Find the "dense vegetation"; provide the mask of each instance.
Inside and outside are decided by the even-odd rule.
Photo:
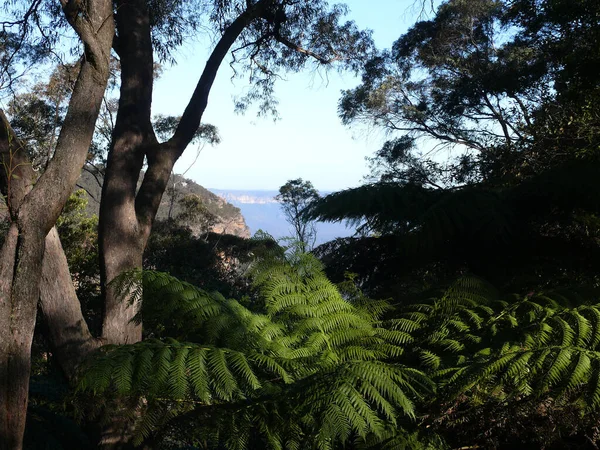
[[[600,444],[600,185],[600,3],[590,0],[447,0],[427,19],[417,22],[387,50],[375,50],[368,33],[341,19],[345,9],[319,1],[117,2],[65,2],[61,11],[48,1],[34,2],[23,11],[16,2],[6,2],[7,12],[16,18],[0,32],[0,89],[12,89],[9,107],[0,117],[1,184],[6,206],[0,267],[0,449],[142,448],[167,449],[597,449]],[[150,117],[151,83],[158,73],[152,53],[166,60],[203,19],[220,37],[197,87],[206,96],[222,59],[232,49],[235,63],[249,70],[252,89],[237,107],[258,101],[261,113],[274,112],[273,84],[280,71],[299,71],[309,60],[361,72],[360,85],[343,93],[338,107],[341,120],[352,128],[378,127],[390,137],[369,161],[371,173],[364,185],[320,198],[310,182],[292,179],[280,189],[279,199],[297,235],[279,243],[262,231],[250,239],[213,232],[217,204],[200,191],[181,191],[183,178],[172,175],[173,165],[189,142],[218,144],[217,128],[200,122],[206,101],[195,94],[182,117]],[[56,65],[48,82],[19,87],[19,71],[28,64],[47,62],[66,29],[74,32],[86,55],[78,63]],[[312,249],[316,220],[354,222],[359,233]],[[101,205],[90,213],[84,193],[73,190],[84,163],[87,181],[104,180],[87,193]],[[81,107],[81,90],[87,86],[90,105],[99,97],[94,112]],[[95,22],[102,10],[116,30]],[[65,143],[75,128],[79,132],[76,148]],[[220,206],[226,218],[237,212]],[[435,156],[439,147],[452,157]]]

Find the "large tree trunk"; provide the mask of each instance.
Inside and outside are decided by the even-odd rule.
[[[36,225],[30,221],[25,207],[21,212],[19,208],[31,191],[34,175],[25,153],[23,145],[14,134],[3,112],[0,110],[0,156],[5,163],[2,167],[4,173],[0,180],[1,190],[6,199],[10,223],[9,230],[0,251],[0,432],[0,449],[19,449],[22,444],[28,400],[28,385],[31,360],[30,351],[35,322],[37,299],[33,298],[36,290],[36,257],[40,257],[40,248],[32,230]],[[34,277],[25,290],[27,279],[23,279],[23,274]]]
[[[109,75],[109,60],[114,30],[112,15],[112,2],[105,0],[89,0],[85,5],[75,2],[65,2],[65,15],[84,43],[84,57],[57,143],[54,155],[46,170],[32,188],[34,177],[23,147],[14,134],[1,111],[0,152],[3,158],[1,187],[6,196],[11,222],[9,233],[0,251],[0,274],[2,278],[0,297],[1,334],[0,363],[0,450],[21,450],[27,409],[32,343],[39,295],[46,236],[55,223],[78,178],[89,148]]]
[[[3,369],[3,382],[1,388],[0,410],[3,410],[5,415],[0,434],[5,436],[6,441],[0,445],[8,449],[20,449],[25,428],[31,363],[31,347],[36,318],[39,280],[44,249],[44,239],[35,227],[28,224],[18,227],[19,234],[15,247],[13,238],[4,247],[2,266],[8,266],[13,261],[13,268],[17,268],[10,287],[11,291],[3,300],[10,303],[10,323],[5,337],[8,341],[7,351],[0,355],[0,365]]]
[[[12,372],[10,362],[10,356],[14,347],[10,334],[12,306],[11,298],[14,270],[14,266],[18,237],[17,225],[13,223],[10,227],[0,253],[0,448],[18,448],[23,431],[14,427],[22,427],[25,422],[24,417],[17,417],[25,411],[21,404],[13,407],[12,403],[16,398],[10,394]]]
[[[118,0],[116,22],[119,36],[118,52],[121,59],[121,83],[119,105],[111,147],[109,151],[101,199],[99,226],[99,239],[101,263],[101,280],[105,304],[102,336],[107,343],[121,344],[138,342],[141,338],[141,326],[134,324],[131,320],[137,311],[137,305],[131,305],[127,298],[120,298],[110,283],[124,271],[141,268],[145,243],[141,236],[135,208],[136,189],[145,156],[145,147],[157,144],[151,122],[151,106],[154,65],[148,6],[146,0]]]

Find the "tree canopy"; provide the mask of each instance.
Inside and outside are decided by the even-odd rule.
[[[301,179],[290,180],[285,184],[279,188],[279,193],[275,198],[280,203],[286,219],[293,229],[293,236],[305,251],[312,249],[316,240],[316,230],[314,222],[307,218],[305,214],[306,210],[319,198],[319,194],[310,181],[304,181]]]
[[[378,266],[383,279],[390,280],[392,271],[414,278],[412,270],[444,266],[440,273],[469,270],[498,283],[521,283],[518,278],[536,273],[541,284],[576,280],[594,287],[598,229],[595,184],[598,174],[597,114],[589,101],[598,95],[598,83],[588,63],[598,56],[598,8],[595,2],[581,2],[578,8],[569,9],[570,2],[552,1],[527,2],[469,1],[445,1],[432,19],[418,22],[388,49],[366,63],[360,86],[344,93],[338,107],[343,121],[355,125],[365,123],[383,127],[392,137],[371,159],[371,184],[328,196],[314,208],[312,216],[327,220],[348,220],[364,224],[362,230],[384,238],[350,239],[329,244],[321,250],[339,264],[337,279],[347,270],[370,274],[369,265]],[[434,156],[439,145],[453,150],[449,159]],[[576,61],[566,47],[583,52]],[[380,278],[373,282],[379,289],[383,286]]]

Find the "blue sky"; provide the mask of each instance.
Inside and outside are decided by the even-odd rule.
[[[290,179],[301,177],[312,182],[319,190],[332,191],[358,185],[367,173],[365,158],[377,150],[385,136],[379,131],[368,132],[364,129],[344,127],[337,116],[337,104],[341,90],[355,87],[359,81],[349,74],[330,73],[327,80],[310,71],[291,75],[277,83],[276,91],[281,119],[276,122],[268,118],[258,118],[251,109],[244,116],[234,113],[233,98],[243,92],[246,82],[242,79],[231,81],[231,73],[228,65],[222,65],[210,95],[209,102],[203,121],[218,126],[222,139],[222,143],[214,147],[206,146],[186,176],[206,187],[224,189],[276,189]],[[181,114],[198,80],[210,48],[210,39],[187,45],[179,51],[177,65],[166,69],[154,87],[153,114]],[[418,17],[418,10],[414,9],[415,0],[347,0],[350,11],[349,18],[357,22],[359,27],[373,29],[375,42],[379,48],[388,48]],[[197,149],[191,145],[176,166],[176,173],[186,170],[196,156]]]

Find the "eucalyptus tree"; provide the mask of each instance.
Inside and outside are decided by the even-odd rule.
[[[280,71],[298,71],[312,60],[321,65],[357,70],[361,65],[362,59],[371,49],[370,34],[357,29],[354,24],[340,22],[345,9],[338,6],[330,8],[326,2],[299,2],[265,0],[253,2],[177,2],[150,4],[144,1],[116,3],[116,33],[113,47],[120,61],[121,71],[119,104],[111,146],[109,150],[101,203],[99,231],[102,281],[105,297],[104,342],[113,343],[133,342],[141,338],[141,328],[130,323],[135,311],[113,293],[109,282],[123,271],[141,266],[143,252],[162,196],[174,164],[194,137],[208,103],[208,96],[218,70],[228,54],[232,55],[233,63],[249,72],[250,92],[239,104],[246,105],[252,101],[259,101],[261,109],[265,111],[273,106],[273,85]],[[169,51],[204,17],[217,33],[217,41],[173,135],[159,143],[151,122],[151,104],[155,53],[170,56]],[[135,191],[144,161],[148,166],[141,187]],[[177,24],[172,30],[170,22]]]
[[[141,325],[131,321],[137,311],[111,289],[111,281],[124,271],[142,266],[142,255],[173,166],[198,131],[219,66],[229,57],[239,72],[248,74],[251,90],[235,105],[241,108],[258,101],[261,113],[274,110],[273,87],[281,72],[300,70],[312,62],[327,68],[358,70],[372,46],[369,32],[360,31],[352,22],[343,22],[346,9],[320,0],[229,0],[225,1],[97,0],[37,0],[28,5],[6,1],[6,19],[3,35],[3,53],[10,63],[27,51],[49,53],[76,43],[73,51],[83,50],[75,85],[47,168],[37,181],[21,141],[11,128],[8,120],[2,115],[3,188],[12,221],[2,252],[2,301],[0,313],[2,373],[0,377],[0,429],[2,446],[19,449],[24,426],[31,343],[38,297],[56,354],[68,377],[87,353],[103,343],[131,343],[141,339]],[[98,112],[107,86],[111,52],[119,59],[120,72],[118,109],[108,153],[101,203],[99,226],[101,283],[104,297],[104,315],[102,335],[98,341],[89,332],[70,278],[67,263],[53,225],[74,186],[91,143]],[[165,60],[174,60],[174,48],[206,26],[214,32],[214,46],[173,134],[160,142],[150,120],[156,55]],[[140,189],[136,189],[144,163],[148,165]],[[9,77],[16,69],[3,71]]]
[[[0,254],[0,448],[21,449],[26,416],[31,358],[30,352],[37,312],[46,236],[54,225],[75,184],[87,154],[109,75],[109,61],[114,32],[112,4],[104,0],[91,0],[83,4],[76,2],[64,2],[62,20],[69,23],[81,41],[83,50],[80,69],[52,157],[44,173],[37,179],[20,141],[11,128],[4,114],[0,112],[0,150],[3,160],[2,190],[5,196],[10,223]],[[22,19],[22,24],[34,15],[33,8],[41,2],[34,2]]]
[[[567,0],[504,1],[492,0],[452,0],[443,2],[432,19],[417,22],[388,49],[366,63],[361,85],[345,92],[339,104],[341,119],[348,124],[366,123],[380,127],[395,135],[458,149],[471,164],[471,170],[479,179],[507,181],[510,176],[518,179],[555,166],[568,159],[591,154],[597,147],[597,115],[593,106],[598,94],[598,83],[593,68],[599,63],[598,2],[579,1],[576,8]],[[436,169],[429,173],[435,179]]]

